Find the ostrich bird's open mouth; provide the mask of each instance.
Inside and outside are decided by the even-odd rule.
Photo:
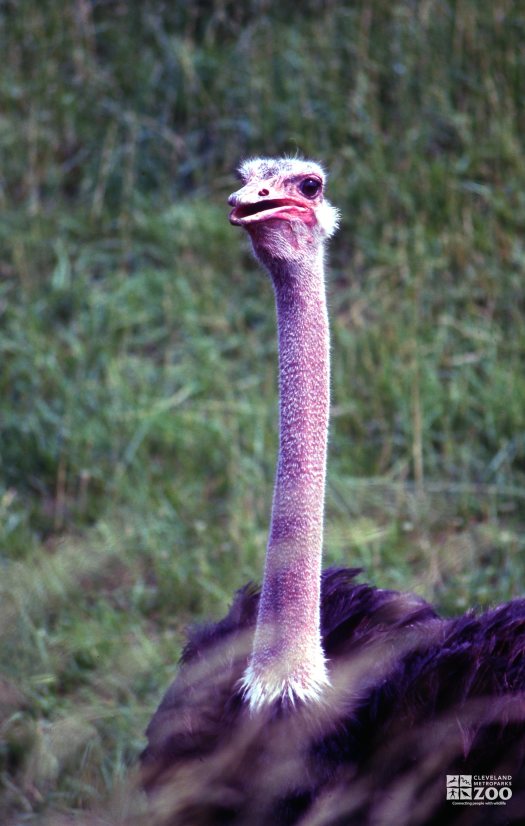
[[[250,204],[242,204],[237,206],[230,212],[229,219],[232,224],[242,226],[251,223],[272,219],[289,219],[293,217],[302,217],[310,211],[303,203],[291,198],[284,199],[270,199]]]

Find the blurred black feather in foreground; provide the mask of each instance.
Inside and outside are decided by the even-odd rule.
[[[381,590],[356,582],[356,570],[329,569],[324,573],[322,585],[323,644],[331,666],[332,688],[323,706],[314,710],[277,706],[265,715],[250,717],[238,688],[250,648],[258,602],[258,591],[250,585],[238,592],[228,616],[215,626],[204,626],[191,633],[179,673],[148,728],[149,745],[142,756],[142,782],[151,795],[151,805],[159,824],[205,826],[213,824],[302,824],[306,826],[342,826],[346,824],[506,824],[523,822],[525,815],[525,600],[517,600],[481,614],[470,612],[456,619],[440,619],[431,606],[413,595]],[[446,799],[446,774],[512,776],[512,797],[502,805],[456,806]]]

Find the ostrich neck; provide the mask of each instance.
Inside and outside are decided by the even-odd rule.
[[[253,651],[245,681],[252,706],[286,695],[292,700],[318,695],[327,678],[320,637],[320,583],[323,531],[324,496],[329,408],[329,333],[325,293],[322,248],[311,264],[283,267],[281,263],[270,268],[275,291],[279,348],[280,439],[271,520],[263,583]]]

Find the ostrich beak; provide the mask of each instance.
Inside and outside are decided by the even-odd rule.
[[[300,199],[289,196],[284,197],[268,184],[259,182],[250,183],[230,195],[228,202],[233,208],[230,213],[229,220],[233,225],[244,226],[273,218],[288,219],[302,215],[310,211]]]

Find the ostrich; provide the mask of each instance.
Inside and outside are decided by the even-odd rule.
[[[141,778],[159,822],[171,826],[224,824],[330,826],[374,824],[511,823],[525,817],[525,600],[516,600],[479,614],[472,611],[456,619],[444,619],[420,597],[358,583],[358,569],[321,569],[325,478],[329,408],[329,336],[324,277],[325,244],[338,225],[338,211],[325,199],[325,172],[319,164],[297,158],[246,160],[239,169],[242,187],[230,196],[230,223],[247,231],[257,258],[269,273],[275,294],[279,348],[279,450],[262,590],[249,583],[237,593],[227,616],[220,622],[191,629],[178,673],[147,728],[148,744],[141,758]],[[446,774],[512,776],[512,798],[499,806],[465,809],[446,801]]]

